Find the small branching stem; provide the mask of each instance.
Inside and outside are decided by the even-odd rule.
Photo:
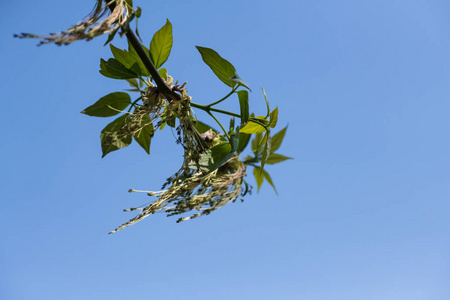
[[[190,102],[190,104],[191,106],[202,110],[206,112],[210,112],[211,111],[220,113],[236,117],[240,118],[241,116],[238,114],[231,112],[223,110],[210,107],[192,102]]]
[[[232,89],[232,91],[224,97],[221,99],[217,101],[207,105],[208,108],[210,108],[215,105],[220,103],[225,100],[229,97],[236,91],[239,86],[240,85],[236,85],[236,87]]]
[[[131,105],[128,111],[129,112],[130,112],[132,108],[136,106],[137,102],[141,100],[142,99],[142,95],[141,97],[137,98]]]

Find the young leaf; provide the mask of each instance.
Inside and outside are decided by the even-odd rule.
[[[126,68],[125,66],[115,59],[110,58],[108,61],[101,59],[100,68],[101,68],[100,73],[106,77],[116,79],[125,79],[138,78],[139,74],[136,73],[132,70]]]
[[[150,55],[156,69],[159,69],[168,58],[170,54],[173,42],[172,25],[167,18],[166,24],[159,30],[155,33],[151,41],[150,46]]]
[[[253,174],[255,178],[257,185],[257,191],[259,194],[259,191],[264,179],[264,176],[262,172],[263,170],[262,168],[255,166],[253,172]]]
[[[244,124],[248,122],[249,116],[249,107],[248,92],[244,90],[242,90],[237,92],[239,100],[240,105],[241,123],[242,124]]]
[[[271,128],[275,128],[278,120],[278,108],[275,108],[270,114],[270,120],[269,125]]]
[[[231,78],[229,79],[233,82],[240,84],[240,85],[245,87],[249,90],[251,91],[251,90],[248,84],[241,78],[239,76],[236,72],[235,75]]]
[[[235,68],[231,63],[224,59],[215,51],[209,48],[202,47],[196,46],[201,55],[203,60],[211,69],[214,73],[222,82],[231,87],[235,87],[236,83],[229,79],[235,76],[236,72]]]
[[[140,126],[143,126],[142,129],[133,135],[134,138],[139,144],[147,153],[148,154],[150,154],[150,147],[151,139],[153,135],[154,132],[153,125],[148,115],[146,115],[142,118]]]
[[[280,154],[275,153],[271,153],[273,154],[270,154],[266,161],[266,164],[270,164],[271,165],[282,162],[289,159],[293,159],[291,157],[287,157]]]
[[[272,146],[271,151],[272,153],[279,149],[284,138],[287,128],[287,126],[281,130],[272,137]]]
[[[113,116],[118,114],[129,105],[132,103],[130,97],[127,93],[121,92],[116,92],[107,95],[101,98],[94,104],[84,109],[81,113],[91,116],[100,117],[108,117]]]
[[[252,121],[249,121],[240,131],[243,133],[252,134],[257,133],[261,133],[265,131],[266,129],[261,125]]]
[[[109,153],[125,147],[131,144],[132,140],[131,136],[126,133],[120,132],[122,128],[126,125],[129,120],[129,114],[125,114],[118,118],[106,126],[102,131],[100,135],[102,151],[102,158],[106,156]]]

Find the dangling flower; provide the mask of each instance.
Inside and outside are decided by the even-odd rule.
[[[45,44],[53,43],[57,45],[68,45],[77,40],[84,40],[88,41],[96,37],[110,32],[110,37],[107,43],[112,39],[118,30],[120,28],[128,22],[134,15],[131,8],[125,0],[111,0],[107,1],[101,0],[96,0],[96,5],[92,11],[85,20],[79,22],[65,31],[51,34],[47,36],[36,35],[28,33],[23,33],[13,36],[20,38],[35,38],[41,40],[38,46]],[[114,9],[110,11],[109,5],[115,4]],[[100,19],[110,12],[110,14],[105,19],[101,20]],[[126,12],[124,14],[124,6]]]

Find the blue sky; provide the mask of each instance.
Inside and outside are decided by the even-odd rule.
[[[179,166],[183,156],[169,131],[153,140],[150,157],[136,145],[101,158],[99,133],[109,120],[92,118],[78,113],[106,94],[128,88],[122,83],[99,75],[99,59],[111,57],[102,37],[89,43],[80,42],[67,47],[46,46],[35,47],[36,41],[12,39],[13,32],[48,33],[64,29],[89,13],[94,1],[82,0],[74,4],[25,0],[0,2],[4,14],[1,19],[0,78],[3,102],[3,142],[0,147],[2,193],[0,267],[0,298],[12,300],[31,299],[350,299],[450,299],[450,155],[450,118],[450,26],[448,1],[329,1],[179,1],[135,2],[143,8],[139,31],[147,44],[168,17],[174,28],[174,47],[166,66],[170,74],[188,85],[189,93],[198,104],[220,99],[228,90],[203,63],[195,45],[213,48],[234,65],[239,73],[253,88],[250,110],[263,114],[265,106],[259,87],[264,87],[273,106],[279,107],[279,129],[289,124],[288,133],[279,152],[296,159],[267,168],[279,191],[278,197],[267,183],[243,203],[230,204],[211,215],[179,224],[161,213],[111,236],[106,233],[131,217],[121,210],[147,202],[145,195],[127,193],[128,188],[157,189]],[[222,107],[238,110],[237,102],[230,101]],[[125,39],[117,39],[115,46],[125,47]]]

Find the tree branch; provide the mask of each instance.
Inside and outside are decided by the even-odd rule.
[[[172,100],[181,100],[181,96],[170,88],[165,82],[159,74],[151,60],[142,47],[140,42],[132,30],[128,27],[129,28],[122,28],[128,40],[136,52],[151,75],[155,82],[157,87],[157,90]],[[107,5],[112,12],[115,9],[116,5],[115,1],[111,1]],[[105,0],[106,4],[109,1]]]

